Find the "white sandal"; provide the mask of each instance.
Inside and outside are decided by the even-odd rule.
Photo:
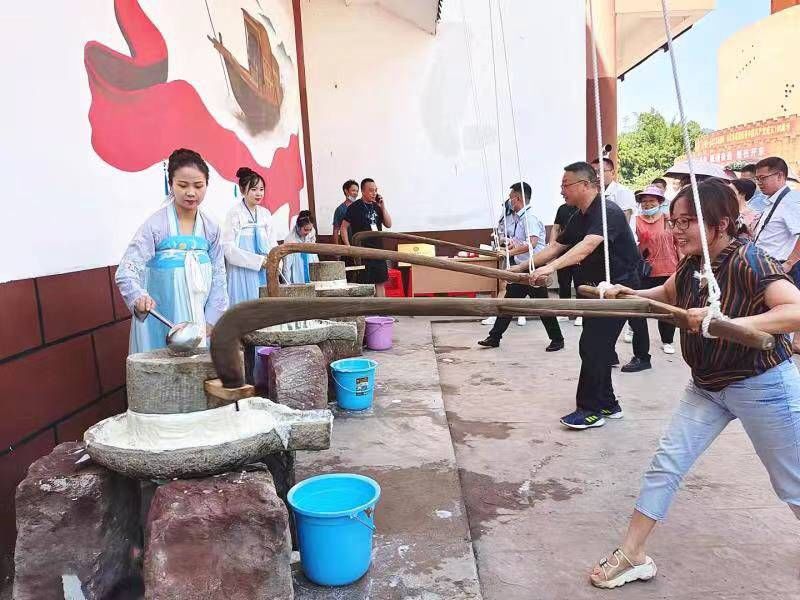
[[[604,580],[597,579],[594,575],[590,575],[590,581],[595,587],[607,589],[612,589],[623,585],[627,583],[639,580],[645,581],[653,578],[657,573],[657,568],[652,558],[646,555],[644,564],[636,565],[624,554],[620,548],[617,548],[610,557],[616,560],[615,564],[610,563],[608,558],[602,560],[599,565],[602,569]]]

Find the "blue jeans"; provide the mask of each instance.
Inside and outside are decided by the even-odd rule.
[[[642,480],[642,485],[635,510],[657,521],[664,519],[673,498],[683,478],[696,460],[732,420],[739,419],[769,475],[773,488],[780,499],[788,504],[800,519],[800,374],[793,361],[789,360],[761,374],[731,385],[718,392],[703,390],[690,382],[652,461]]]

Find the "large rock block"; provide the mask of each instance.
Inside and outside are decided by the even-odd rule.
[[[335,321],[352,323],[356,325],[356,332],[357,346],[359,350],[359,356],[363,350],[366,325],[365,316],[358,316],[356,317],[338,317],[331,319]]]
[[[272,354],[268,370],[269,383],[273,401],[297,409],[305,410],[326,408],[327,404],[327,395],[328,385],[327,364],[319,347],[315,345],[308,345],[280,349]]]
[[[291,548],[286,507],[276,494],[271,475],[267,471],[229,473],[211,478],[174,481],[161,486],[156,491],[149,512],[144,571],[146,600],[291,600],[293,596],[290,565]]]
[[[127,389],[129,409],[135,412],[154,414],[164,414],[185,413],[208,409],[208,401],[204,388],[204,380],[217,378],[210,354],[206,351],[193,356],[185,357],[172,356],[166,349],[130,355],[127,359]]]
[[[36,461],[30,466],[27,476],[19,485],[16,492],[16,509],[17,535],[13,599],[18,600],[63,600],[66,589],[80,589],[87,600],[108,598],[138,574],[135,559],[140,547],[139,502],[139,483],[90,462],[75,463],[84,455],[84,445],[75,441],[58,445],[51,454]]]
[[[279,284],[279,297],[291,297],[312,298],[316,296],[314,285],[309,283],[307,284]],[[259,288],[259,296],[262,298],[269,297],[268,286],[264,285]]]

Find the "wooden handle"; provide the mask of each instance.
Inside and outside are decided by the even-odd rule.
[[[276,298],[279,293],[278,268],[280,260],[289,254],[301,252],[312,253],[329,256],[343,256],[383,260],[389,260],[459,272],[506,281],[512,283],[528,284],[528,274],[514,272],[442,258],[420,256],[422,255],[362,247],[330,244],[285,243],[271,249],[267,261],[267,283],[269,295]]]
[[[773,335],[753,328],[728,321],[714,318],[709,325],[709,333],[716,337],[737,343],[752,348],[764,351],[773,349],[775,345],[775,340]],[[647,299],[654,312],[667,313],[671,314],[676,324],[685,330],[688,325],[688,313],[684,309],[651,299]],[[596,287],[588,286],[579,286],[578,291],[583,295],[600,298],[600,293]],[[618,298],[622,299],[639,298],[643,297],[633,294],[620,294]]]

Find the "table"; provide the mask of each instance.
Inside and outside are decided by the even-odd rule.
[[[495,297],[500,289],[498,280],[470,274],[418,265],[401,265],[399,269],[410,269],[411,284],[414,294],[429,294],[459,292],[469,292],[488,293]],[[466,263],[494,268],[499,268],[499,259],[486,256],[475,258],[463,258],[457,257],[453,258],[439,257],[462,263]]]

